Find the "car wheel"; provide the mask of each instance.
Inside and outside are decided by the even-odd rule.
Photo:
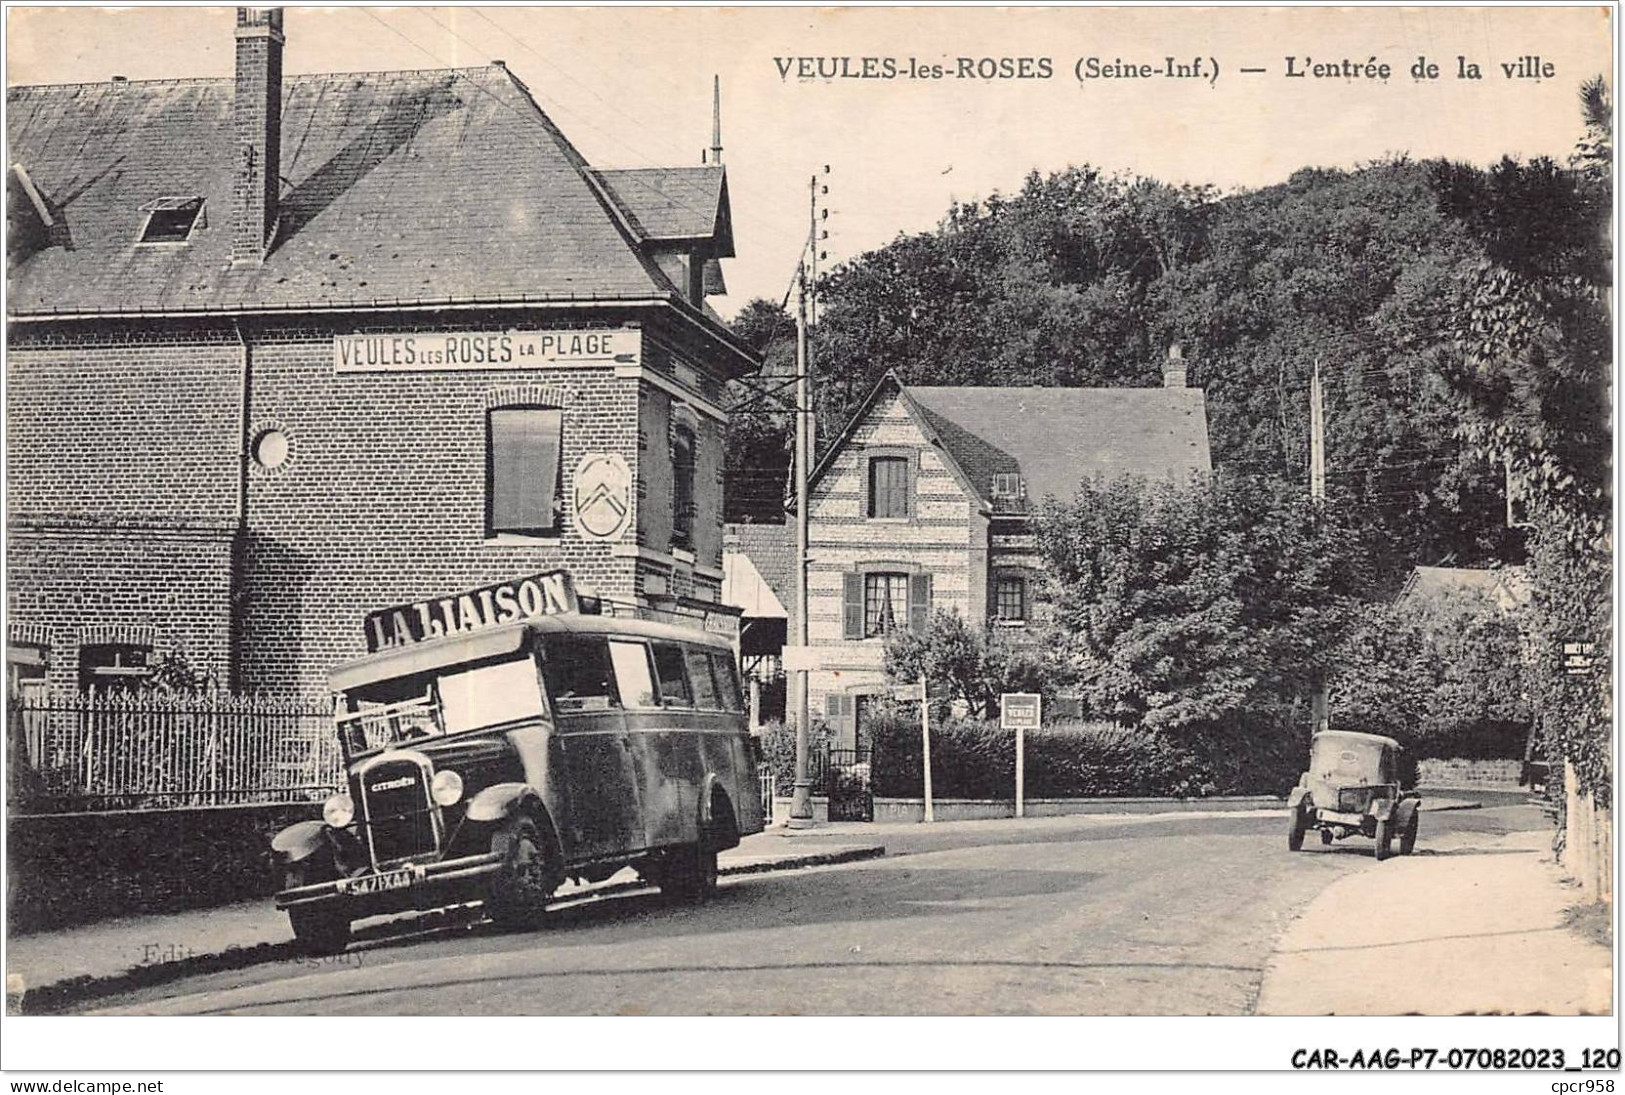
[[[1390,820],[1377,820],[1375,834],[1375,858],[1380,861],[1386,859],[1391,855],[1393,834]]]
[[[1399,849],[1401,855],[1411,855],[1414,850],[1418,832],[1419,822],[1419,812],[1413,812],[1410,817],[1400,836]]]
[[[659,872],[659,884],[663,893],[675,899],[694,902],[703,902],[715,892],[718,882],[717,848],[710,834],[702,831],[699,842],[672,850],[669,861]]]
[[[492,851],[502,855],[502,870],[496,877],[486,901],[487,915],[500,926],[510,928],[530,928],[538,925],[559,882],[554,866],[549,861],[550,847],[542,838],[535,821],[527,816],[511,821],[492,838]]]
[[[1290,850],[1296,852],[1302,849],[1308,825],[1306,811],[1299,805],[1293,809],[1290,822],[1288,846]]]
[[[286,910],[297,947],[309,953],[320,954],[335,954],[345,950],[351,938],[351,922],[340,900],[332,900],[309,906],[295,906]],[[285,873],[285,890],[335,879],[338,871],[329,864],[304,862],[290,866]]]

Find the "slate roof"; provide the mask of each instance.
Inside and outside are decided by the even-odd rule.
[[[787,524],[727,524],[725,528],[724,551],[737,550],[749,558],[760,575],[783,605],[792,605],[794,600],[795,566],[794,526]]]
[[[734,253],[728,211],[725,171],[720,164],[691,167],[598,170],[595,174],[641,234],[652,241],[719,239],[718,257],[731,257]]]
[[[909,385],[904,388],[936,433],[940,442],[986,501],[994,474],[1019,472],[1025,482],[1027,497],[1035,502],[1049,495],[1068,501],[1085,479],[1134,475],[1151,479],[1184,478],[1193,472],[1212,471],[1203,391],[1196,388],[934,387]]]
[[[263,266],[230,266],[232,177],[235,160],[231,79],[167,80],[9,88],[8,166],[22,164],[69,243],[44,247],[7,263],[12,316],[476,302],[665,301],[735,348],[739,344],[685,301],[648,255],[638,232],[579,154],[503,65],[476,68],[291,76],[283,82],[281,224]],[[203,197],[206,222],[186,244],[135,246],[147,202],[177,194]],[[689,189],[656,208],[681,209]]]
[[[890,373],[874,387],[810,476],[816,484],[885,390],[896,388],[924,433],[944,453],[953,471],[985,506],[998,512],[1020,512],[1026,508],[992,498],[992,477],[998,473],[1021,474],[1028,500],[1035,503],[1050,495],[1068,501],[1086,479],[1133,475],[1153,480],[1212,471],[1204,397],[1200,388],[941,387],[904,385]]]
[[[1526,570],[1521,567],[1469,568],[1416,566],[1399,595],[1401,599],[1439,600],[1459,591],[1473,591],[1488,597],[1504,612],[1509,612],[1529,602],[1532,592]]]

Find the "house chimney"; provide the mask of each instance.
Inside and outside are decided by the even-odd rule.
[[[262,263],[275,230],[280,181],[280,151],[283,13],[281,8],[236,8],[234,122],[236,133],[232,262],[237,263]]]
[[[1169,388],[1183,388],[1187,386],[1187,371],[1181,344],[1175,343],[1169,347],[1167,360],[1164,369],[1164,387]]]

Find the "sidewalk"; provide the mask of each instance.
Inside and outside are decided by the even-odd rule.
[[[245,965],[259,955],[286,948],[293,938],[286,917],[267,896],[220,907],[127,917],[53,932],[48,931],[10,937],[6,949],[7,999],[62,983],[106,979],[128,974],[155,974],[158,967],[180,963],[205,964],[213,957],[230,955]],[[738,847],[719,854],[719,874],[726,876],[818,866],[884,856],[885,846],[860,831],[823,827],[785,839],[786,831],[775,828],[743,839]],[[567,883],[559,892],[559,899],[595,896],[642,888],[628,870],[603,883],[585,887]]]
[[[1338,879],[1305,908],[1283,935],[1267,968],[1255,1012],[1266,1015],[1608,1014],[1611,1008],[1613,959],[1609,948],[1586,940],[1563,924],[1564,910],[1580,901],[1579,889],[1564,881],[1550,851],[1551,832],[1542,830],[1491,838],[1466,833]]]

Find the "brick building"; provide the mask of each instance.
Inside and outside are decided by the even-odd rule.
[[[826,719],[843,745],[858,743],[867,697],[890,690],[882,669],[885,634],[896,628],[923,629],[934,609],[950,610],[974,624],[1024,629],[1034,614],[1034,588],[1042,567],[1030,521],[1035,503],[1049,496],[1069,500],[1086,478],[1126,476],[1181,479],[1211,470],[1203,392],[1186,386],[1186,371],[1177,357],[1171,359],[1163,387],[1127,389],[936,387],[905,385],[890,375],[871,392],[813,471],[810,484],[808,598],[809,643],[820,667],[809,674],[809,709]]]
[[[172,651],[237,690],[318,690],[332,664],[362,653],[365,611],[563,566],[599,595],[651,614],[703,614],[721,594],[724,381],[757,365],[705,304],[722,286],[718,261],[733,254],[726,176],[716,152],[701,166],[666,170],[594,171],[500,62],[474,69],[282,76],[282,11],[237,9],[235,77],[12,88],[8,92],[8,676],[78,686],[139,674]]]

